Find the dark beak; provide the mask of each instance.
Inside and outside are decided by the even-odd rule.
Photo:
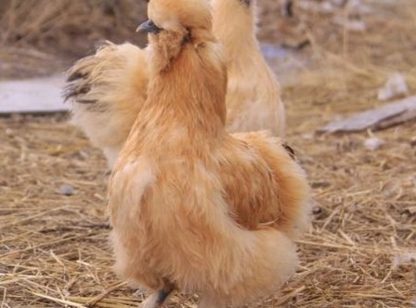
[[[159,33],[162,29],[156,26],[152,20],[148,20],[146,21],[140,25],[139,26],[136,31],[138,32],[151,33],[155,34]]]

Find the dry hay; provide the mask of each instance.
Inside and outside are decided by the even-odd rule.
[[[36,76],[45,76],[54,72],[65,70],[75,58],[91,53],[99,43],[106,39],[119,43],[130,41],[137,44],[143,44],[146,38],[142,35],[135,33],[135,29],[140,22],[146,18],[145,1],[127,0],[59,0],[55,1],[43,0],[0,0],[0,7],[0,58],[0,79],[29,77]]]
[[[416,303],[416,123],[410,123],[383,131],[344,135],[317,135],[313,132],[327,121],[339,115],[377,106],[376,91],[383,83],[389,72],[400,70],[406,75],[413,94],[416,89],[415,71],[416,57],[409,47],[415,44],[413,30],[416,23],[416,11],[411,0],[368,17],[369,30],[364,34],[350,34],[345,47],[315,38],[311,49],[314,60],[312,68],[303,68],[295,83],[284,87],[289,116],[289,142],[293,144],[310,176],[316,202],[312,231],[299,242],[302,266],[280,295],[266,301],[258,307],[415,307]],[[133,307],[143,298],[143,294],[129,289],[118,281],[111,271],[112,255],[107,241],[108,229],[105,213],[105,163],[99,152],[91,148],[86,140],[61,117],[49,118],[15,117],[0,120],[0,205],[0,302],[3,307],[86,307]],[[368,151],[363,145],[364,139],[374,134],[386,142],[378,151]],[[169,307],[195,307],[196,297],[176,295]],[[62,184],[69,184],[76,189],[74,195],[65,197],[58,192]],[[394,13],[400,17],[393,20],[384,18]]]
[[[0,81],[16,78],[22,79],[23,78],[30,78],[48,76],[57,72],[63,71],[72,61],[53,56],[33,48],[26,48],[7,47],[3,48],[0,48]]]
[[[33,46],[49,52],[59,52],[79,56],[91,51],[95,42],[105,38],[120,43],[128,39],[137,43],[143,42],[143,37],[135,33],[135,29],[140,21],[144,20],[146,15],[145,1],[127,0],[60,0],[56,1],[42,0],[2,0],[0,4],[0,26],[3,30],[0,34],[0,46],[18,46],[22,47]]]

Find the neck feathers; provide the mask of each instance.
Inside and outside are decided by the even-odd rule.
[[[168,38],[159,37],[157,42],[152,42],[151,62],[153,67],[151,81],[149,85],[148,100],[146,104],[149,108],[164,110],[164,114],[170,117],[173,122],[179,122],[193,130],[214,133],[224,130],[226,115],[225,99],[226,93],[226,70],[223,62],[220,48],[211,35],[201,33],[189,35],[179,35],[171,34],[173,40],[164,41]]]
[[[257,46],[256,32],[257,14],[257,10],[256,1],[251,1],[248,3],[242,0],[213,0],[212,4],[214,17],[213,29],[215,34],[221,42],[225,45],[227,58],[232,58],[247,49],[247,46]]]

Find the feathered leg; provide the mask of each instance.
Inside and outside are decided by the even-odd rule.
[[[162,306],[174,290],[175,288],[172,284],[168,283],[166,283],[164,287],[160,290],[152,294],[142,303],[141,308],[157,308],[162,307]]]

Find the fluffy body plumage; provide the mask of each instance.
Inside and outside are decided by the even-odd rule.
[[[146,51],[127,43],[122,45],[106,44],[95,55],[82,59],[73,66],[69,72],[68,84],[66,93],[67,99],[73,100],[73,122],[83,130],[93,143],[104,151],[110,167],[112,166],[118,153],[127,137],[135,118],[145,99],[148,79],[148,71],[146,59]],[[224,45],[229,79],[226,103],[228,108],[227,121],[227,129],[231,132],[243,132],[267,129],[277,136],[284,136],[285,126],[285,114],[277,80],[267,65],[260,51],[258,42],[255,35],[256,2],[236,0],[212,0],[214,23],[214,33]]]
[[[280,140],[265,133],[228,134],[225,127],[227,79],[222,50],[212,35],[209,9],[202,0],[151,0],[149,7],[149,16],[162,30],[158,35],[149,35],[150,79],[147,99],[139,110],[136,121],[116,163],[109,186],[110,201],[109,206],[113,228],[112,237],[116,259],[116,271],[123,278],[135,284],[143,285],[157,292],[172,286],[182,291],[200,292],[202,296],[200,308],[221,308],[228,304],[240,305],[273,293],[294,273],[297,265],[296,247],[292,241],[295,229],[303,227],[309,196],[309,191],[304,172],[281,144]],[[158,292],[149,298],[143,307],[160,307]]]

